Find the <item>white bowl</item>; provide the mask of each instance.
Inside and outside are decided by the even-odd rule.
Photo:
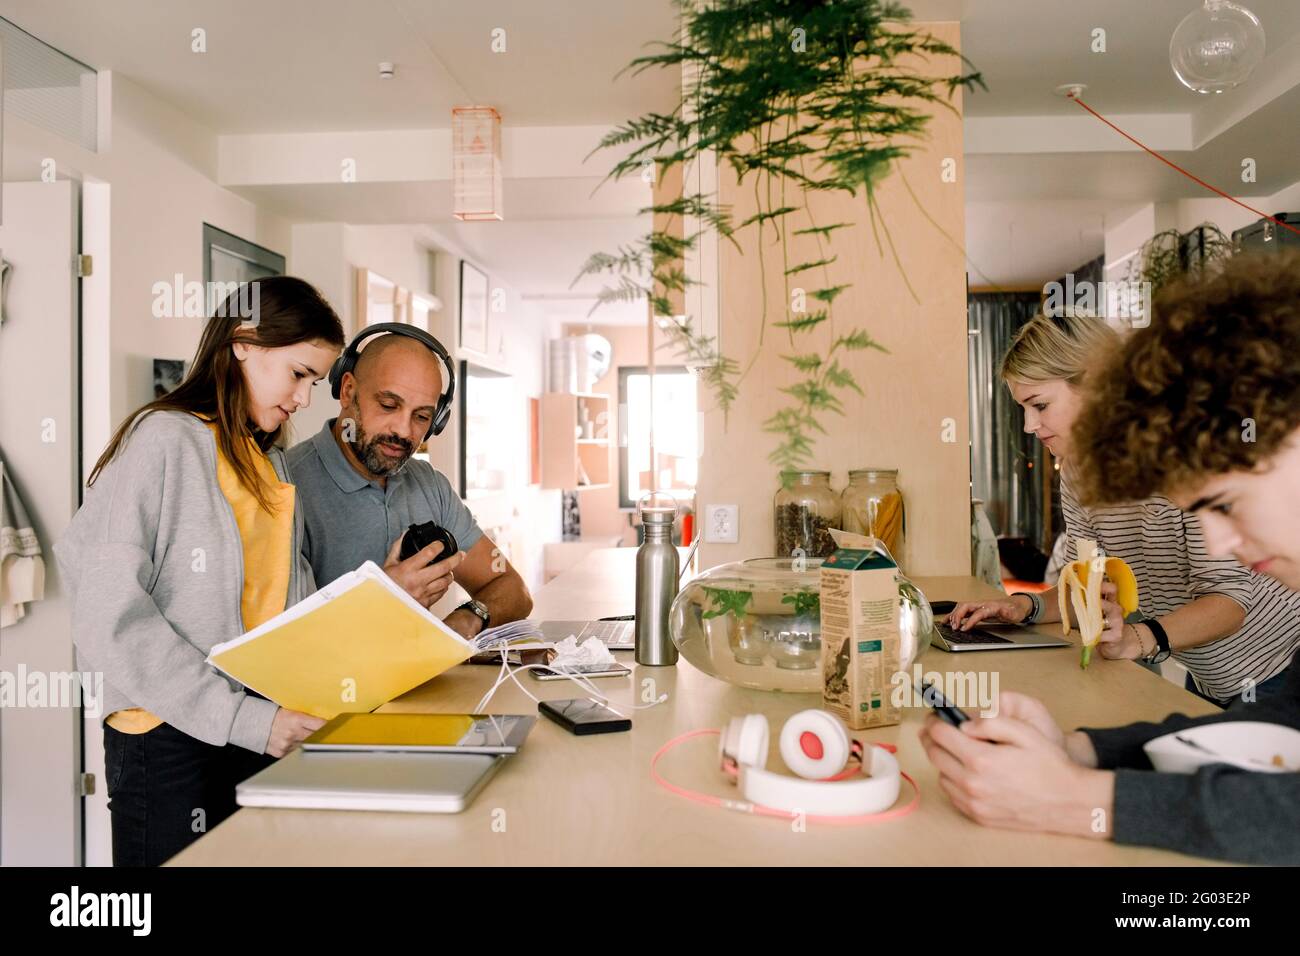
[[[1300,771],[1300,731],[1277,724],[1253,721],[1233,721],[1197,726],[1155,738],[1144,744],[1144,750],[1157,771],[1173,773],[1193,773],[1202,766],[1215,763],[1226,764],[1253,771],[1278,773]]]

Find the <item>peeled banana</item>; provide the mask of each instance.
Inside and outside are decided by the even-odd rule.
[[[1064,635],[1069,635],[1070,627],[1067,602],[1073,606],[1082,637],[1081,668],[1087,668],[1093,650],[1105,628],[1101,594],[1102,579],[1108,576],[1117,587],[1117,601],[1126,616],[1138,609],[1138,589],[1136,579],[1131,569],[1122,559],[1101,554],[1093,540],[1077,539],[1077,550],[1079,559],[1065,566],[1062,572],[1058,588],[1059,606]]]

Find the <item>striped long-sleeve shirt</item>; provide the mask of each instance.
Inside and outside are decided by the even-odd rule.
[[[1219,699],[1229,699],[1285,670],[1300,644],[1300,595],[1266,576],[1251,571],[1233,559],[1209,557],[1197,518],[1178,509],[1169,499],[1157,496],[1136,504],[1110,508],[1087,509],[1081,506],[1063,476],[1061,483],[1061,504],[1072,556],[1078,538],[1094,539],[1106,555],[1125,559],[1138,581],[1141,613],[1158,619],[1201,597],[1216,593],[1232,599],[1247,612],[1240,630],[1209,644],[1174,652],[1173,657],[1186,667],[1203,693]]]

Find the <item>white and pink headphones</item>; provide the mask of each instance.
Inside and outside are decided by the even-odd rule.
[[[812,709],[795,714],[783,725],[778,744],[783,759],[797,777],[765,770],[769,741],[769,727],[764,715],[754,714],[731,719],[725,731],[710,730],[694,731],[672,740],[657,753],[652,762],[652,777],[671,792],[713,805],[744,812],[792,818],[801,816],[836,823],[875,822],[908,814],[916,805],[919,791],[906,806],[890,811],[898,798],[903,778],[916,790],[916,783],[901,770],[891,746],[877,745],[865,750],[859,741],[851,740],[841,721],[828,711]],[[680,788],[659,776],[656,766],[663,754],[687,738],[709,734],[720,735],[719,756],[722,771],[737,784],[744,801],[728,800]],[[863,766],[869,752],[869,766]]]

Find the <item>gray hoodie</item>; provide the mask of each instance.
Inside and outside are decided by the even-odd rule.
[[[207,425],[188,413],[163,411],[148,413],[136,423],[115,459],[103,469],[54,551],[72,600],[72,627],[80,669],[104,673],[104,713],[139,706],[188,735],[213,745],[234,744],[259,753],[265,752],[277,704],[254,696],[204,662],[212,646],[243,634],[241,603],[244,579],[242,544],[234,515],[216,480],[217,452],[214,435]],[[311,569],[301,557],[304,512],[296,502],[287,608],[316,590]],[[273,448],[267,453],[281,481],[288,475],[281,450]]]

